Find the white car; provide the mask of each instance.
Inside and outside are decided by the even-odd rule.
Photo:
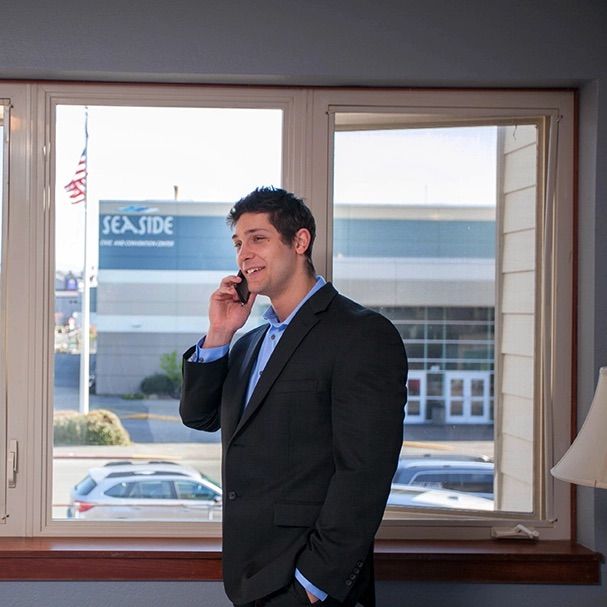
[[[437,489],[430,489],[412,485],[392,484],[390,494],[386,505],[395,507],[440,508],[471,510],[490,511],[494,510],[494,504],[493,500],[463,492]]]
[[[127,519],[220,521],[221,517],[222,488],[193,468],[170,462],[151,461],[143,463],[116,462],[89,469],[86,477],[73,488],[70,495],[71,501],[67,514],[68,518],[107,520]]]

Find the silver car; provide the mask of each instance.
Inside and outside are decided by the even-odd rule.
[[[399,485],[407,485],[431,489],[449,490],[492,500],[494,496],[494,463],[485,461],[476,461],[457,458],[440,457],[426,458],[405,457],[400,460],[392,482]]]
[[[193,468],[170,462],[152,461],[143,463],[123,462],[113,462],[101,467],[89,468],[87,475],[71,490],[67,518],[107,520],[127,519],[220,521],[221,517],[222,488]]]

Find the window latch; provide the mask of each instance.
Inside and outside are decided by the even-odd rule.
[[[16,488],[18,465],[18,440],[9,440],[9,449],[7,459],[7,470],[8,488]]]
[[[518,524],[513,527],[493,527],[491,531],[492,537],[496,539],[519,539],[535,541],[539,539],[539,532],[532,527],[528,527],[522,524]]]

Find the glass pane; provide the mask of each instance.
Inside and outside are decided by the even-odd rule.
[[[478,345],[460,342],[460,343],[447,345],[447,359],[482,360],[493,359],[493,343]]]
[[[450,411],[451,415],[456,416],[462,416],[463,414],[463,401],[459,400],[453,400],[450,404]]]
[[[420,394],[420,380],[418,379],[410,378],[407,383],[409,397],[414,396],[419,396]]]
[[[479,359],[485,364],[493,363],[493,313],[495,288],[497,127],[416,128],[413,122],[403,129],[406,116],[395,116],[394,128],[354,128],[353,114],[336,114],[334,170],[333,279],[338,289],[356,300],[385,314],[399,328],[414,368],[426,373],[426,394],[408,403],[409,416],[425,410],[427,419],[407,427],[403,457],[414,458],[416,454],[458,458],[493,457],[493,430],[491,421],[471,434],[457,429],[472,421],[464,377],[447,380],[446,368],[480,368]],[[493,502],[485,498],[468,496],[471,502],[453,500],[454,508],[493,509]],[[458,424],[449,424],[447,418],[456,416]],[[401,504],[392,494],[389,503]],[[368,113],[364,120],[374,122]]]
[[[463,385],[463,380],[451,380],[450,383],[450,394],[453,396],[463,396],[464,392]]]
[[[421,415],[420,414],[420,402],[419,400],[415,400],[409,399],[406,406],[406,410],[408,415],[417,416]]]
[[[147,481],[141,482],[133,483],[133,489],[129,495],[130,498],[153,499],[171,499],[174,497],[172,491],[172,483],[168,481]]]
[[[431,342],[427,342],[426,346],[427,358],[432,360],[439,361],[444,358],[444,348],[443,344],[439,343]]]
[[[483,401],[481,400],[472,400],[471,403],[471,415],[474,416],[482,416],[484,413],[485,409],[485,405]]]
[[[484,390],[485,382],[482,380],[477,380],[473,379],[471,382],[471,395],[474,397],[482,397],[484,394]]]
[[[201,500],[212,500],[214,496],[213,491],[201,484],[187,481],[175,481],[175,487],[178,499]]]
[[[444,340],[446,336],[445,333],[445,324],[428,324],[427,327],[427,339],[436,340]]]
[[[369,113],[335,113],[333,172],[334,240],[333,278],[338,289],[359,302],[380,311],[398,326],[416,373],[426,373],[426,393],[420,397],[419,409],[426,412],[426,419],[407,427],[403,459],[429,455],[437,457],[498,459],[498,463],[511,462],[509,470],[502,469],[496,493],[488,502],[453,501],[455,508],[532,511],[533,461],[524,462],[505,451],[495,454],[493,411],[493,378],[496,326],[508,314],[525,314],[534,322],[534,292],[522,292],[520,285],[534,285],[538,191],[538,128],[534,125],[446,126],[442,118],[433,126],[419,125],[428,118],[401,113]],[[518,386],[496,386],[505,416],[516,414],[515,402],[510,406],[508,394],[518,394]],[[533,369],[533,345],[525,335],[507,336],[527,345],[530,373]],[[528,425],[533,428],[533,395],[529,396]],[[520,486],[521,481],[528,492],[508,493],[508,487]],[[498,449],[517,449],[503,440]],[[392,505],[411,505],[394,496]],[[509,326],[522,327],[527,325],[513,322]],[[496,274],[503,283],[497,289]]]
[[[399,331],[404,340],[424,340],[424,324],[404,324],[397,322],[393,322]]]
[[[451,323],[446,325],[446,339],[451,340],[485,340],[492,339],[492,334],[489,333],[491,326],[487,321],[487,323],[467,324],[460,324],[462,325]]]
[[[283,112],[274,109],[76,106],[59,105],[56,111],[55,174],[56,252],[55,297],[55,434],[53,492],[53,518],[210,520],[220,520],[220,515],[207,508],[186,510],[193,497],[174,498],[173,480],[177,475],[197,486],[211,479],[213,501],[221,501],[220,435],[191,430],[181,425],[178,410],[181,354],[198,340],[205,329],[204,304],[222,277],[236,269],[235,255],[225,217],[234,202],[260,185],[281,185]],[[105,501],[113,499],[111,491],[128,492],[129,506],[115,507]],[[266,306],[260,297],[244,331],[257,323]],[[183,499],[182,505],[150,507],[152,499]],[[86,496],[75,485],[88,476],[95,484]],[[88,409],[88,418],[78,417]]]
[[[444,378],[443,374],[432,373],[427,374],[427,394],[430,396],[443,396],[443,384],[444,386],[443,378]]]
[[[425,353],[426,349],[425,344],[421,343],[409,343],[407,350],[407,354],[410,359],[421,359],[421,360],[425,359]],[[408,341],[405,339],[406,343]]]

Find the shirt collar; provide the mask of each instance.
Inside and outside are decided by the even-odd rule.
[[[317,275],[315,284],[301,300],[288,317],[281,323],[278,318],[272,306],[268,307],[262,317],[270,324],[272,328],[279,328],[284,329],[291,321],[296,314],[306,301],[312,297],[316,292],[326,284],[325,280],[322,276]]]

